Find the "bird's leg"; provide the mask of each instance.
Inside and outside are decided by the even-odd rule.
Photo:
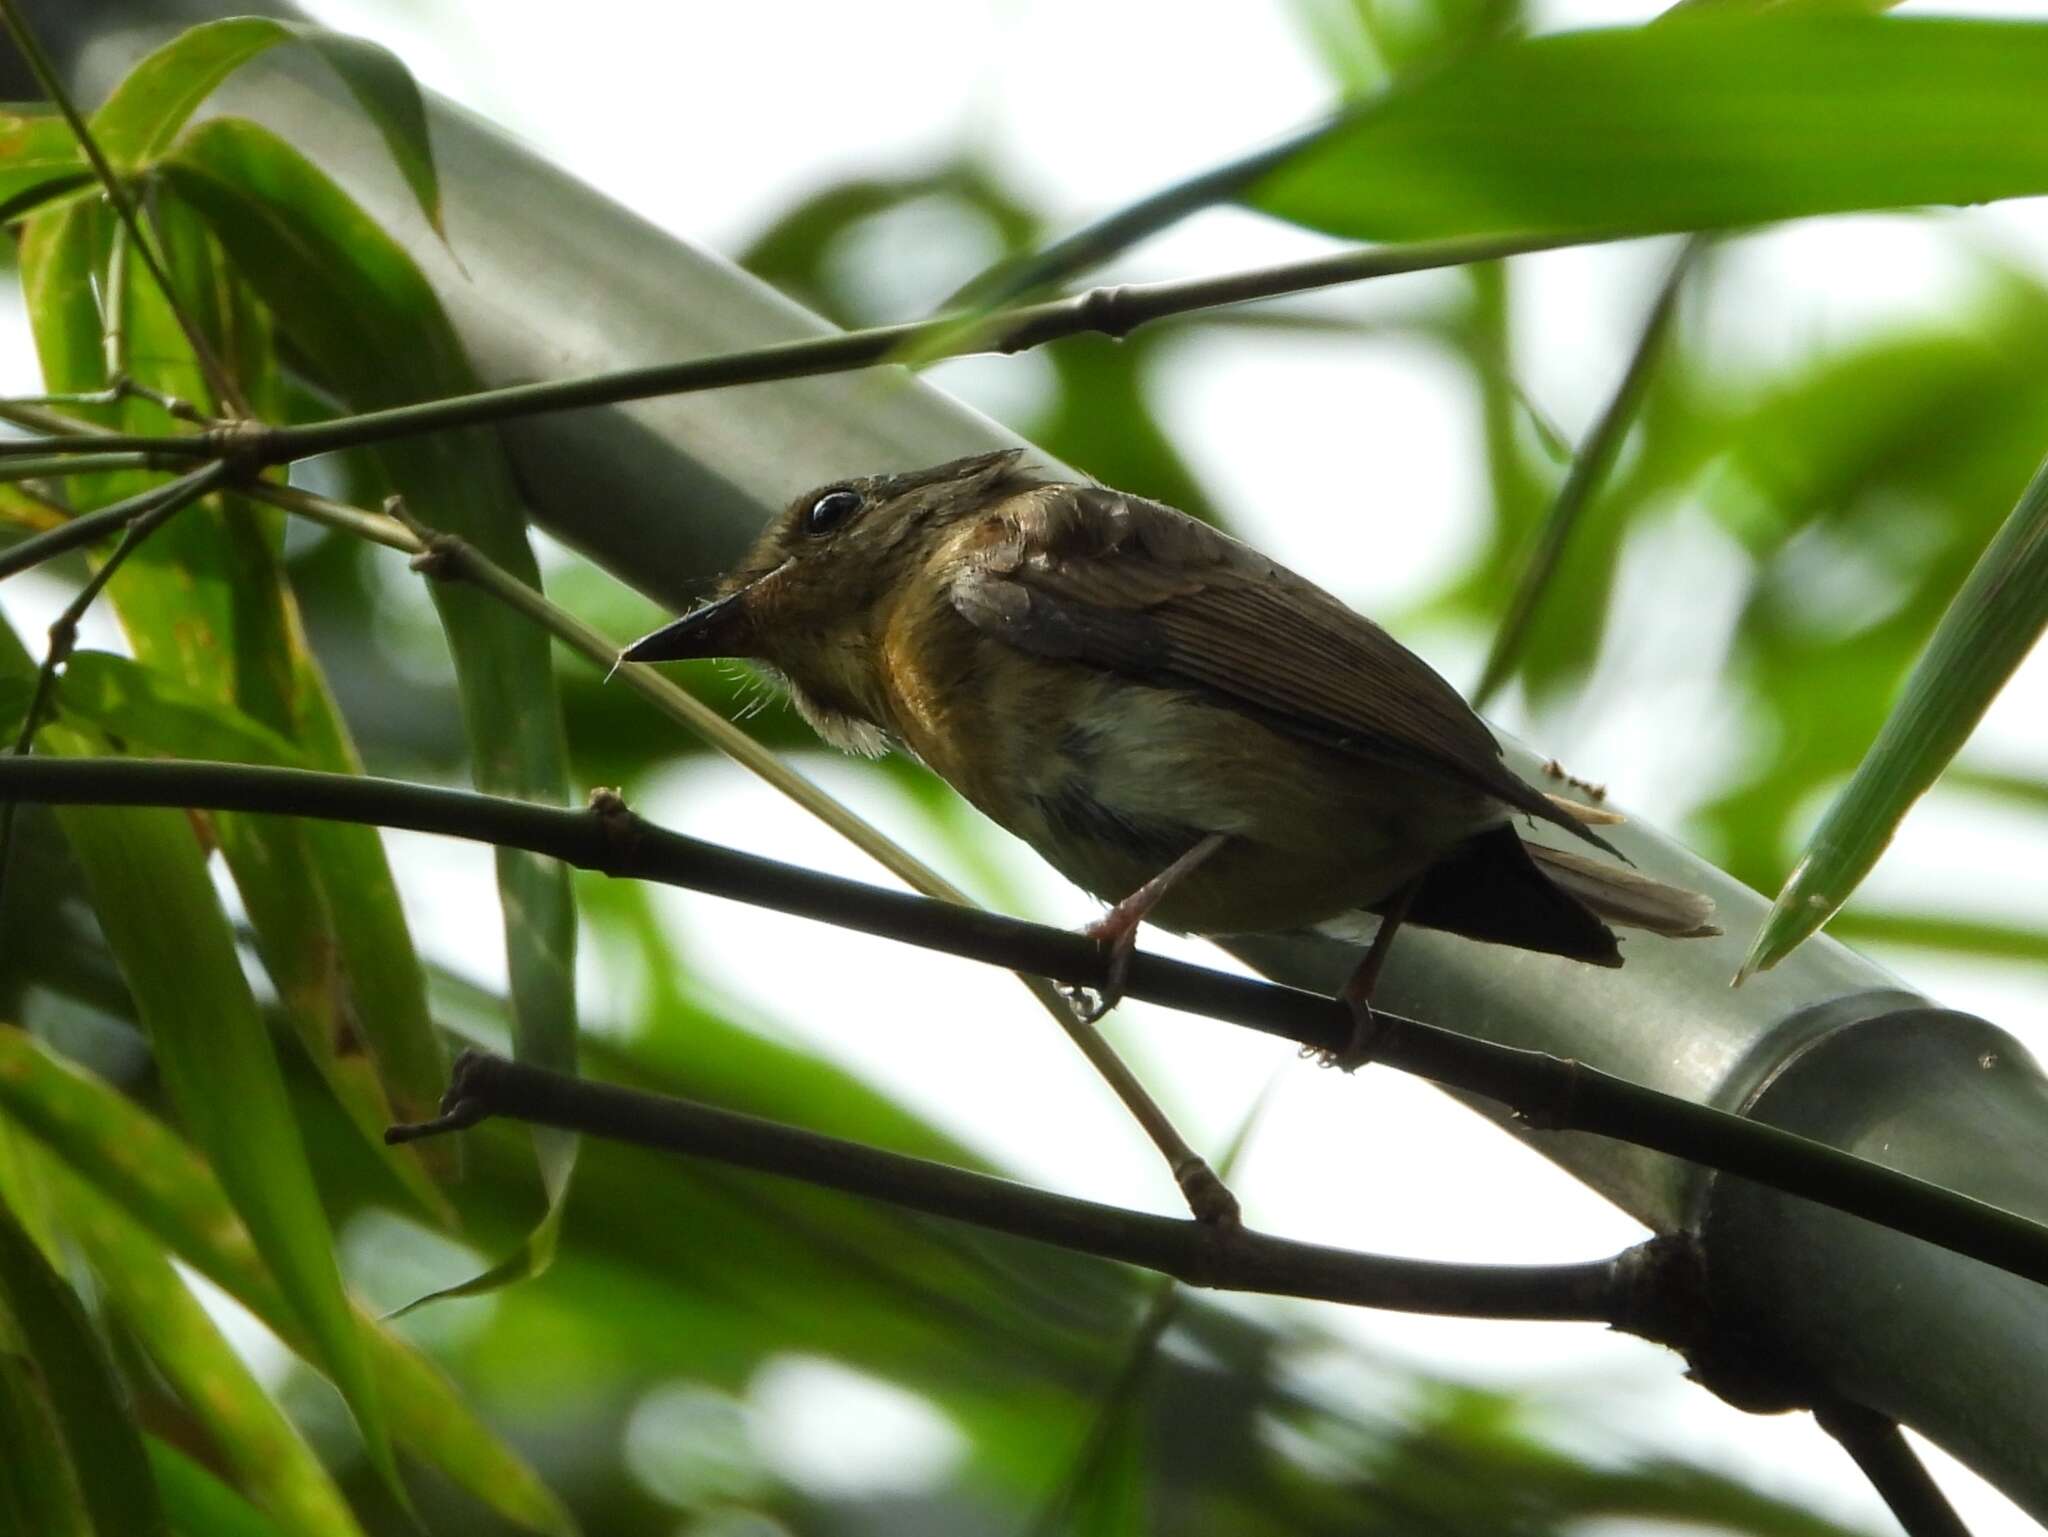
[[[1205,836],[1152,878],[1111,907],[1103,917],[1083,927],[1083,934],[1105,946],[1110,956],[1104,984],[1095,999],[1085,1004],[1069,996],[1084,1023],[1092,1023],[1113,1008],[1122,996],[1138,928],[1174,886],[1200,866],[1227,841],[1228,834],[1216,833]]]
[[[1323,1063],[1349,1073],[1369,1063],[1385,1028],[1370,1001],[1394,937],[1407,916],[1421,883],[1418,878],[1397,889],[1387,901],[1378,927],[1360,963],[1338,996],[1352,1012],[1354,1030],[1342,1051],[1322,1054]]]

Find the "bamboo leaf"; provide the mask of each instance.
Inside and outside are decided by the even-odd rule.
[[[206,875],[204,859],[188,819],[175,813],[94,809],[60,814],[59,821],[84,871],[97,918],[129,984],[172,1102],[213,1165],[259,1248],[316,1344],[316,1361],[339,1388],[355,1416],[372,1460],[395,1489],[400,1487],[382,1407],[337,1269],[332,1239],[262,1018],[235,956],[233,938]],[[90,742],[67,728],[47,727],[38,739],[45,750],[72,755],[90,753]]]
[[[202,213],[286,332],[343,398],[359,411],[472,390],[476,379],[436,298],[406,253],[298,152],[256,125],[227,119],[196,129],[164,167],[174,189]],[[530,622],[464,585],[439,584],[433,591],[456,663],[475,782],[480,789],[559,804],[567,798],[566,749],[547,636]],[[517,851],[499,851],[498,870],[515,1010],[513,1040],[521,1059],[574,1071],[574,906],[568,874],[558,864]],[[386,445],[377,454],[384,471],[422,522],[467,541],[524,583],[539,589],[538,572],[503,457],[488,432],[464,431]],[[572,1139],[536,1130],[535,1143],[552,1207],[564,1199],[574,1156]],[[552,1220],[541,1223],[507,1273],[535,1273],[552,1254]]]
[[[179,1537],[282,1537],[286,1530],[249,1503],[243,1496],[177,1448],[154,1436],[145,1437],[145,1450],[171,1526]]]
[[[1677,19],[1731,16],[1843,15],[1869,15],[1894,8],[1901,0],[1677,0],[1662,16]]]
[[[423,1168],[453,1169],[453,1158],[392,1159],[382,1143],[382,1125],[425,1113],[438,1096],[445,1066],[426,1010],[424,983],[379,841],[266,819],[226,817],[214,823],[259,939],[259,949],[295,1027],[379,1158],[421,1203],[446,1214]],[[172,689],[193,694],[176,729],[161,698],[147,716],[123,720],[122,730],[167,740],[205,737],[206,703],[244,714],[324,768],[352,772],[360,767],[303,634],[281,566],[281,515],[235,497],[191,507],[142,546],[108,590],[138,657]],[[107,228],[80,212],[33,221],[24,249],[24,273],[49,388],[71,392],[104,388],[117,362],[141,381],[173,394],[203,400],[204,382],[170,306],[151,283],[125,283],[106,256]],[[161,198],[156,209],[166,260],[219,355],[236,363],[245,395],[262,404],[279,391],[275,347],[193,213]],[[141,475],[102,474],[72,483],[73,504],[80,512],[140,488]],[[161,430],[167,421],[155,403],[134,398],[111,409],[111,423],[131,431]],[[101,304],[116,324],[116,358],[99,344]],[[130,688],[120,708],[142,710],[142,694]]]
[[[96,1537],[78,1476],[63,1437],[42,1376],[28,1353],[18,1328],[0,1310],[0,1443],[8,1450],[0,1462],[0,1530],[63,1537]]]
[[[175,812],[79,807],[58,817],[81,868],[101,930],[125,977],[171,1101],[216,1171],[314,1346],[313,1358],[342,1392],[357,1420],[372,1462],[402,1496],[380,1403],[366,1364],[362,1336],[343,1290],[330,1234],[262,1017],[235,953],[234,939],[206,873],[206,861],[188,818]],[[69,756],[90,756],[98,745],[72,727],[52,724],[38,734],[38,750]],[[21,676],[33,669],[13,632],[0,625],[0,672]]]
[[[1737,980],[1775,964],[1830,919],[1877,860],[1906,814],[1962,746],[1989,704],[2048,628],[2048,462],[2044,462],[1945,613],[1890,715],[1854,775],[1830,806],[1769,913]]]
[[[18,1348],[25,1350],[73,1469],[92,1528],[104,1537],[133,1533],[145,1537],[167,1531],[136,1427],[114,1378],[111,1365],[75,1294],[55,1271],[4,1203],[0,1203],[0,1305],[16,1327]]]
[[[361,1529],[333,1478],[226,1339],[150,1236],[76,1175],[53,1166],[51,1185],[60,1219],[89,1262],[110,1307],[133,1334],[229,1463],[240,1484],[282,1531],[308,1537],[361,1537]]]
[[[11,220],[26,214],[41,203],[94,181],[92,170],[62,117],[52,113],[19,112],[0,115],[0,220]]]
[[[1357,109],[1279,167],[1242,183],[1246,201],[1267,212],[1347,238],[1387,240],[1501,233],[1589,236],[1718,228],[1849,210],[1968,204],[2048,192],[2048,122],[2039,111],[2040,82],[2048,76],[2048,25],[1939,19],[1786,16],[1763,28],[1736,19],[1558,34],[1480,48]]]
[[[196,109],[235,70],[279,44],[297,42],[319,55],[338,75],[382,137],[391,156],[431,226],[445,239],[438,184],[423,101],[411,75],[397,55],[366,39],[264,17],[232,17],[192,27],[139,62],[90,120],[91,131],[111,164],[121,171],[136,172],[166,151]]]
[[[1861,910],[1853,907],[1838,914],[1831,922],[1830,933],[1850,943],[1895,944],[1947,951],[1952,953],[2036,965],[2048,952],[2048,928],[1929,913]]]
[[[212,823],[243,895],[266,962],[303,1047],[376,1155],[423,1208],[443,1224],[453,1224],[453,1211],[417,1161],[384,1144],[382,1132],[395,1116],[378,1071],[387,1052],[410,1052],[412,1033],[425,1035],[429,1077],[412,1064],[413,1076],[438,1085],[440,1053],[426,1010],[424,986],[381,840],[374,829],[330,822],[220,817]],[[62,713],[97,727],[134,751],[186,758],[314,767],[314,757],[257,720],[127,658],[81,651],[67,665],[59,697]],[[398,1118],[416,1117],[434,1102],[429,1090],[410,1097],[395,1112]],[[408,1005],[402,981],[409,962],[417,998]]]
[[[9,1118],[175,1254],[240,1302],[293,1349],[307,1355],[313,1348],[309,1333],[263,1260],[217,1178],[191,1146],[162,1122],[100,1081],[63,1062],[18,1029],[0,1025],[0,1114]],[[409,1345],[358,1312],[369,1354],[401,1444],[510,1520],[534,1531],[567,1535],[575,1529],[565,1510],[526,1464],[480,1420],[447,1379]]]

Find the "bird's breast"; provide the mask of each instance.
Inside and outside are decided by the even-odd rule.
[[[877,657],[896,736],[932,769],[992,819],[1030,844],[1069,879],[1107,901],[1127,894],[1204,837],[1223,832],[1231,841],[1161,904],[1155,918],[1168,927],[1207,934],[1293,928],[1379,901],[1493,813],[1460,806],[1447,818],[1418,816],[1412,777],[1276,731],[1239,711],[1189,691],[1158,687],[1079,663],[1029,656],[975,630],[948,610],[906,614],[883,630]]]

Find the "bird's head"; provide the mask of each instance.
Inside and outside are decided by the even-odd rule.
[[[746,556],[721,580],[711,600],[633,643],[620,656],[629,663],[737,656],[759,663],[782,676],[801,712],[827,740],[853,751],[874,752],[882,747],[876,643],[880,620],[919,575],[951,526],[1036,479],[1018,466],[1022,450],[1008,449],[909,472],[831,482],[798,496],[768,525]]]

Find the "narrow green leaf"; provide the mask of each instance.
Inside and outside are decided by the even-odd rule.
[[[10,219],[27,210],[23,199],[58,182],[70,181],[74,185],[92,178],[92,170],[64,119],[54,113],[16,113],[0,113],[0,212]]]
[[[2048,121],[2038,109],[2048,70],[2048,25],[1935,19],[1786,16],[1763,28],[1736,20],[1558,34],[1480,48],[1351,112],[1328,133],[1246,188],[1246,201],[1267,212],[1347,238],[1389,240],[1504,233],[1571,236],[1709,229],[1849,210],[1968,204],[2048,192]]]
[[[247,907],[268,970],[301,1043],[375,1154],[424,1209],[447,1225],[454,1212],[418,1162],[385,1145],[381,1134],[394,1118],[417,1118],[434,1100],[435,1088],[395,1110],[382,1085],[379,1059],[388,1044],[407,1051],[409,1033],[427,1034],[433,1084],[438,1086],[440,1053],[426,1013],[424,985],[377,830],[321,821],[217,816],[212,823]],[[104,653],[79,651],[67,665],[59,694],[61,712],[91,724],[136,752],[290,767],[326,767],[286,738],[232,706],[213,700],[140,663]],[[398,984],[409,961],[417,983],[417,1004],[408,1008]]]
[[[268,1269],[215,1175],[190,1145],[159,1120],[103,1083],[62,1061],[20,1030],[0,1024],[0,1111],[177,1255],[232,1296],[302,1355],[312,1351],[312,1339]],[[510,1520],[539,1533],[570,1534],[575,1528],[566,1511],[527,1465],[485,1425],[441,1373],[395,1334],[359,1314],[372,1363],[401,1444]]]
[[[214,1166],[251,1234],[317,1344],[317,1362],[349,1401],[372,1460],[395,1488],[400,1488],[382,1407],[367,1365],[360,1331],[342,1287],[326,1220],[263,1020],[235,955],[233,938],[210,883],[189,819],[177,813],[96,808],[58,815],[87,879],[97,918],[129,984],[172,1102]],[[38,739],[44,750],[73,755],[89,754],[91,743],[66,727],[47,727]]]
[[[195,25],[138,62],[92,118],[89,126],[108,160],[120,171],[139,171],[168,149],[193,112],[235,70],[278,44],[296,41],[313,50],[336,72],[376,128],[429,223],[444,239],[439,192],[424,105],[416,83],[398,56],[370,40],[264,17],[234,17]]]
[[[1851,780],[1833,801],[1776,900],[1737,979],[1771,967],[1830,919],[1877,860],[1911,807],[1963,745],[1990,702],[2048,629],[2048,460],[2044,462],[1943,616],[1897,703]]]
[[[1668,19],[1717,18],[1724,16],[1869,15],[1893,9],[1901,0],[1677,0],[1662,15]]]
[[[113,1375],[112,1366],[76,1295],[55,1271],[4,1203],[0,1203],[0,1302],[18,1332],[18,1345],[26,1350],[68,1452],[93,1528],[104,1537],[159,1534],[167,1530],[136,1427]]]
[[[1951,771],[1944,777],[1948,786],[2012,802],[2039,812],[2048,812],[2048,778],[1978,769],[1960,768]]]
[[[171,1526],[178,1537],[282,1537],[286,1529],[270,1519],[237,1492],[183,1452],[155,1436],[145,1437],[145,1450]]]
[[[86,1256],[109,1307],[118,1315],[231,1466],[242,1488],[284,1531],[306,1537],[361,1537],[361,1530],[339,1488],[295,1427],[265,1391],[149,1235],[79,1177],[53,1165],[51,1184],[61,1222]]]
[[[350,1403],[374,1465],[403,1494],[359,1325],[343,1290],[330,1234],[264,1021],[237,958],[232,934],[206,873],[206,861],[189,818],[175,811],[75,807],[58,818],[83,872],[96,917],[131,992],[171,1100],[210,1160],[316,1348],[315,1359]],[[97,745],[71,726],[49,725],[38,735],[38,750],[72,756],[91,755]],[[0,675],[24,676],[34,667],[10,629],[0,625]]]
[[[77,1470],[73,1465],[40,1371],[28,1353],[19,1331],[0,1309],[0,1443],[8,1452],[0,1458],[0,1531],[51,1537],[96,1537]]]
[[[1637,342],[1610,399],[1573,460],[1523,565],[1471,697],[1475,708],[1483,708],[1514,673],[1538,608],[1558,571],[1558,561],[1586,506],[1601,488],[1639,411],[1677,307],[1678,294],[1702,247],[1700,238],[1688,241],[1672,264],[1637,337]]]
[[[258,935],[261,953],[295,1026],[377,1156],[428,1209],[445,1212],[423,1169],[454,1170],[453,1157],[390,1158],[381,1140],[384,1124],[425,1114],[438,1097],[446,1068],[426,1010],[424,982],[379,840],[265,819],[226,817],[214,823]],[[328,770],[353,771],[360,767],[301,628],[281,563],[281,515],[233,497],[190,508],[141,547],[108,590],[138,657],[166,682],[248,715]],[[171,308],[153,284],[101,280],[107,225],[70,215],[34,221],[23,252],[34,323],[51,389],[91,391],[110,378],[96,292],[119,322],[120,350],[135,378],[172,394],[203,400],[204,383]],[[236,364],[244,394],[260,404],[279,389],[275,347],[196,216],[170,199],[158,199],[156,216],[167,263],[220,356]],[[107,474],[73,482],[73,504],[82,512],[140,487],[138,474]],[[106,416],[113,425],[132,431],[162,430],[168,421],[152,402],[129,399]],[[142,734],[167,724],[162,708],[123,725]],[[188,709],[182,738],[189,741],[205,717]]]
[[[474,375],[435,296],[405,252],[305,158],[257,125],[224,119],[196,129],[164,167],[173,189],[201,212],[302,353],[351,407],[371,409],[475,389]],[[475,782],[482,790],[560,804],[567,799],[567,757],[548,639],[536,625],[462,585],[438,584],[433,593],[455,659]],[[575,1056],[573,969],[575,917],[569,874],[558,864],[517,851],[499,851],[498,871],[514,1004],[513,1041],[521,1059],[573,1072]],[[377,453],[380,465],[418,519],[467,541],[520,580],[538,589],[538,572],[503,456],[489,433],[465,431],[387,445]],[[552,1206],[563,1200],[573,1162],[573,1139],[537,1130],[534,1139]],[[527,1274],[546,1262],[552,1228],[544,1221],[511,1269]]]
[[[1829,926],[1831,934],[1850,943],[1895,944],[1946,951],[1955,954],[2037,965],[2048,953],[2048,927],[2013,924],[1928,913],[1862,910],[1854,908],[1838,913]]]
[[[96,193],[97,184],[91,172],[69,169],[50,173],[17,186],[0,199],[0,224],[10,223],[48,208],[63,199]]]

